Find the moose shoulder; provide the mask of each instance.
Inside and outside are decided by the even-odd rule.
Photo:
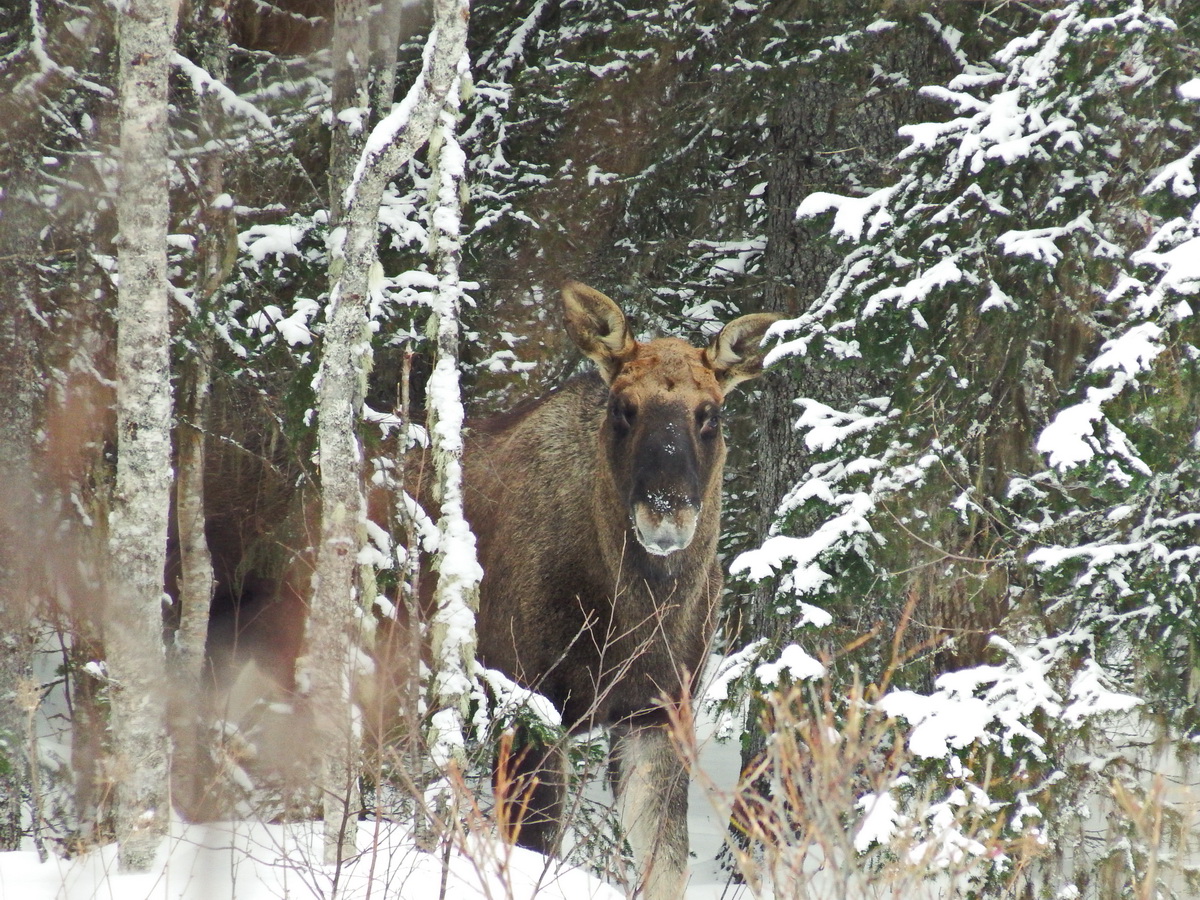
[[[599,371],[576,379],[543,400],[473,427],[464,451],[465,510],[476,536],[483,569],[478,626],[480,656],[484,664],[547,696],[574,730],[607,725],[613,732],[618,774],[616,786],[622,822],[635,853],[643,895],[650,900],[681,897],[687,875],[686,776],[666,734],[663,703],[677,703],[692,688],[707,656],[722,579],[716,555],[725,446],[720,417],[724,396],[735,385],[762,372],[762,337],[776,315],[748,315],[727,324],[707,349],[668,336],[639,344],[613,300],[582,284],[568,283],[562,289],[567,330]],[[508,838],[547,853],[558,849],[564,761],[556,748],[526,747],[510,777],[517,808],[499,811]]]

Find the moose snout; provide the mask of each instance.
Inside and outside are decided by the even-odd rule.
[[[690,505],[664,510],[656,508],[657,504],[650,502],[636,502],[633,511],[633,521],[635,534],[639,543],[652,555],[665,556],[685,548],[691,543],[696,530],[699,514],[699,507]]]

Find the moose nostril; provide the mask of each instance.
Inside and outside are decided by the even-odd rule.
[[[665,516],[673,510],[680,506],[687,505],[684,497],[673,492],[663,491],[648,491],[646,495],[645,502],[654,512],[661,516]]]

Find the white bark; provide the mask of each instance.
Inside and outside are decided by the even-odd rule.
[[[181,607],[179,626],[175,636],[174,676],[181,690],[193,694],[201,689],[206,637],[215,580],[205,529],[205,437],[213,346],[212,331],[204,330],[196,337],[180,378],[179,426],[176,437],[179,469],[176,487],[176,515],[180,552],[179,600]],[[200,213],[195,283],[191,298],[198,313],[206,312],[232,269],[236,234],[232,206],[217,202],[225,190],[223,149],[219,139],[225,115],[221,100],[211,88],[195,94],[199,120],[198,147],[205,148],[197,162]],[[229,45],[229,19],[224,0],[213,0],[195,7],[188,25],[198,46],[201,66],[220,85],[227,76]]]
[[[119,252],[117,371],[117,479],[109,521],[108,622],[105,634],[112,691],[112,718],[120,868],[139,872],[149,869],[168,820],[162,606],[170,480],[170,437],[169,324],[166,277],[168,208],[167,82],[175,9],[169,0],[129,0],[120,21],[121,174],[118,200]]]
[[[336,225],[341,223],[345,214],[344,203],[345,190],[360,156],[372,112],[369,108],[369,92],[371,73],[368,65],[371,55],[371,5],[368,0],[336,0],[334,7],[334,29],[332,39],[333,75],[330,171],[330,220]],[[395,5],[399,0],[385,0],[384,6]],[[395,61],[395,47],[390,58],[393,69]]]
[[[177,446],[176,515],[180,557],[178,598],[181,608],[173,649],[172,672],[180,697],[181,757],[175,766],[177,787],[196,770],[194,724],[186,718],[196,711],[190,700],[202,690],[208,625],[215,586],[212,558],[205,531],[205,484],[206,438],[214,332],[205,328],[195,336],[179,373]],[[230,23],[225,0],[213,0],[193,6],[187,28],[201,67],[211,81],[192,79],[198,125],[199,156],[195,163],[199,212],[196,270],[192,300],[197,315],[210,311],[214,297],[228,278],[236,257],[236,227],[232,205],[218,201],[225,192],[224,147],[220,140],[227,115],[221,94],[228,69]],[[190,796],[183,799],[190,805],[196,799]]]
[[[173,675],[178,685],[192,697],[201,688],[208,622],[214,587],[212,563],[204,528],[204,467],[206,450],[204,432],[210,382],[207,359],[199,357],[186,362],[189,369],[183,389],[187,395],[181,398],[187,421],[181,422],[178,437],[178,478],[176,486],[176,516],[180,550],[179,602],[181,606],[180,620],[174,639]]]
[[[377,262],[376,246],[379,208],[386,184],[427,140],[456,75],[456,66],[465,49],[467,6],[457,0],[438,0],[421,74],[406,98],[373,129],[347,183],[330,185],[338,198],[333,207],[342,211],[330,239],[331,286],[318,387],[318,437],[322,492],[322,524],[309,633],[309,659],[313,707],[324,750],[320,778],[325,820],[325,862],[332,864],[354,853],[353,826],[357,812],[358,740],[352,699],[355,674],[353,646],[362,617],[358,608],[357,558],[364,541],[365,504],[362,487],[362,451],[357,435],[371,354],[367,317],[368,279]],[[364,21],[352,12],[360,6],[357,0],[347,0],[347,21],[356,28]],[[338,46],[363,46],[359,41],[334,42]],[[334,164],[332,172],[346,169]]]
[[[465,52],[459,62],[460,78],[448,97],[433,139],[436,193],[431,237],[439,280],[435,303],[435,365],[428,384],[429,429],[433,454],[436,496],[440,504],[438,552],[433,566],[438,571],[431,636],[435,675],[433,757],[440,766],[454,760],[463,766],[464,726],[474,670],[476,641],[475,622],[482,571],[477,561],[475,539],[464,517],[461,468],[463,411],[459,374],[459,312],[463,297],[459,276],[461,207],[460,195],[465,159],[456,137],[460,85],[467,74],[468,62]]]

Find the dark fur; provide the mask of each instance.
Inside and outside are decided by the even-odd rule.
[[[480,562],[485,570],[478,627],[481,661],[547,696],[562,712],[567,726],[613,725],[637,715],[654,715],[660,698],[680,699],[686,680],[701,670],[712,631],[714,607],[722,584],[715,553],[720,511],[720,481],[723,446],[713,464],[697,534],[688,548],[665,557],[652,557],[633,537],[625,500],[612,494],[602,438],[610,390],[595,373],[574,380],[498,431],[485,427],[468,439],[464,459],[466,513],[478,538]]]

